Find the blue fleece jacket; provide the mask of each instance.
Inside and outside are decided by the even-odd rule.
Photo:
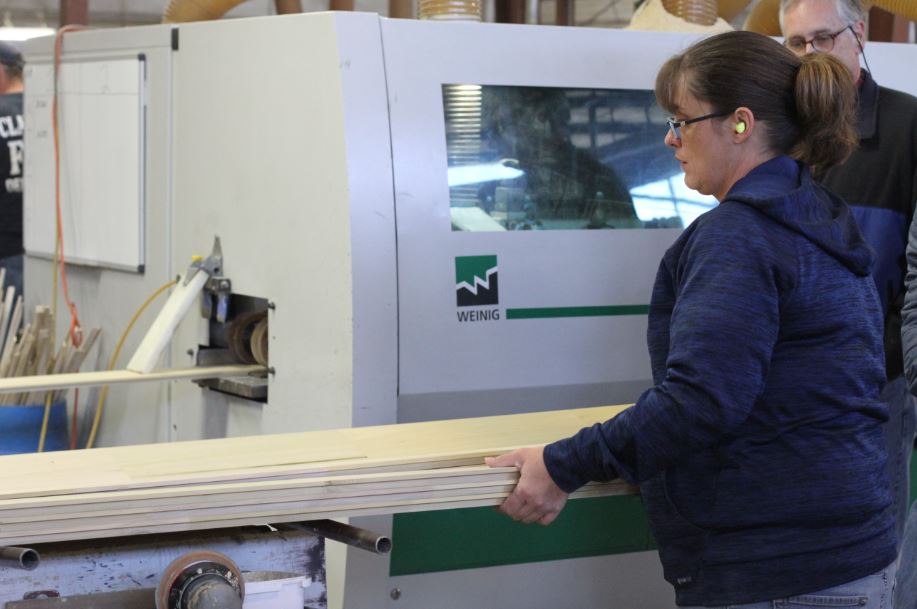
[[[895,560],[895,543],[881,425],[888,415],[879,395],[885,380],[881,306],[870,273],[873,257],[845,203],[813,181],[808,171],[786,156],[761,164],[735,184],[719,206],[697,219],[665,254],[658,271],[649,312],[648,342],[655,385],[621,415],[545,447],[545,462],[554,481],[568,493],[588,481],[621,478],[640,485],[665,572],[680,605],[722,605],[765,601],[819,590],[870,575]]]

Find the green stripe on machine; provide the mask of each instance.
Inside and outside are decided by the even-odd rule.
[[[616,306],[589,306],[567,307],[535,308],[506,308],[506,319],[512,319],[558,318],[573,317],[616,316],[647,315],[649,311],[649,305],[620,305]]]
[[[548,526],[520,524],[488,507],[394,515],[390,575],[395,576],[563,559],[651,550],[656,548],[640,498],[632,495],[571,500],[556,521]]]

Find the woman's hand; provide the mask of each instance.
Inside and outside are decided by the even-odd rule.
[[[484,462],[491,467],[516,467],[520,472],[520,478],[514,490],[498,509],[515,520],[528,524],[536,522],[543,525],[547,525],[554,521],[566,503],[568,495],[554,483],[548,472],[543,459],[543,447],[523,448],[495,457],[487,457]]]

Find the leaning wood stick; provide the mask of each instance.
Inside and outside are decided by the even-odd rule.
[[[14,341],[12,348],[12,354],[9,361],[9,367],[5,374],[8,377],[16,377],[21,371],[21,365],[24,359],[24,344],[30,334],[31,325],[27,325],[21,337]],[[2,403],[6,405],[14,404],[17,397],[16,395],[5,395]]]
[[[0,301],[0,352],[2,352],[5,335],[14,303],[14,293],[15,289],[10,286],[13,291],[9,293],[9,297],[5,297],[4,294],[7,290],[4,289],[6,276],[6,268],[0,268],[0,297],[3,297]]]
[[[29,363],[36,339],[33,326],[29,324],[24,332],[16,365],[11,376],[19,377],[24,376]],[[17,404],[25,397],[20,391],[10,398],[8,403]]]
[[[27,367],[26,374],[32,376],[40,373],[44,375],[47,371],[42,368],[46,366],[47,358],[47,353],[50,348],[50,332],[46,329],[42,329],[38,331],[33,354]],[[31,392],[26,394],[23,400],[22,404],[36,404],[39,400],[44,401],[42,392]]]
[[[78,372],[82,364],[95,342],[100,332],[99,328],[94,328],[89,331],[86,339],[74,350],[71,359],[68,361],[67,368],[62,372],[67,373],[74,373]]]
[[[11,365],[11,360],[16,342],[16,333],[21,322],[22,314],[22,298],[20,296],[15,303],[5,339],[2,354],[0,357],[0,377],[4,377],[9,376],[9,372]]]
[[[78,347],[72,345],[67,360],[64,362],[60,371],[62,373],[71,373],[78,372],[86,356],[98,337],[100,330],[93,327],[85,338]]]
[[[67,359],[62,364],[59,373],[77,373],[89,352],[95,343],[100,333],[100,329],[92,328],[79,347],[68,351]],[[55,392],[54,400],[63,400],[67,392],[67,389],[60,389]]]
[[[6,289],[5,296],[3,300],[3,314],[0,320],[0,351],[4,350],[7,337],[7,331],[11,326],[11,318],[16,305],[15,292],[15,288],[11,286]]]

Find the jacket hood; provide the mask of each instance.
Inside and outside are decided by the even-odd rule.
[[[869,275],[876,255],[863,237],[849,208],[843,200],[814,181],[809,170],[797,161],[787,156],[780,156],[759,165],[736,183],[725,197],[724,202],[733,201],[748,205],[789,229],[805,237],[859,276]]]

